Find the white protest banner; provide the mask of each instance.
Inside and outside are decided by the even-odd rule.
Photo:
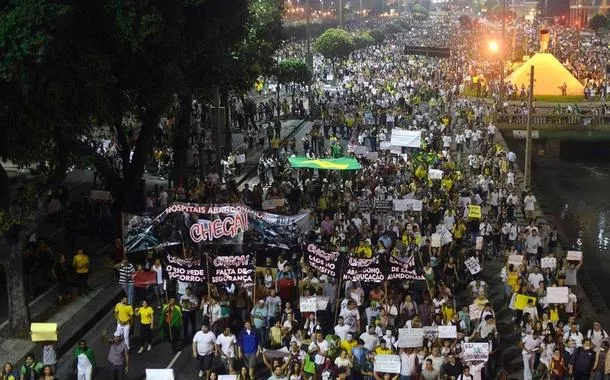
[[[391,146],[390,151],[391,154],[395,154],[398,155],[402,154],[402,150],[401,147]]]
[[[382,141],[381,143],[380,141],[379,148],[381,150],[387,150],[391,149],[391,145],[390,141]]]
[[[475,248],[477,250],[482,250],[483,248],[484,238],[482,236],[478,236],[476,237]]]
[[[567,260],[570,261],[582,261],[582,251],[567,251]]]
[[[541,259],[541,267],[544,268],[549,268],[553,269],[557,267],[556,258],[554,257],[546,257]]]
[[[412,206],[412,211],[421,212],[423,207],[423,202],[420,200],[414,200]]]
[[[174,374],[173,369],[146,369],[146,380],[174,380]]]
[[[438,338],[443,339],[453,339],[457,337],[457,326],[452,325],[450,326],[439,325],[438,328]]]
[[[439,169],[429,169],[428,173],[428,177],[431,179],[438,179],[438,180],[442,179],[443,173],[443,171]]]
[[[354,154],[357,156],[363,156],[367,154],[368,152],[368,150],[366,146],[365,146],[360,145],[356,146],[354,150]]]
[[[300,312],[316,312],[317,310],[317,304],[316,297],[300,297],[300,301],[299,305],[300,309]]]
[[[547,303],[559,304],[563,304],[568,303],[568,287],[547,287],[547,295],[546,299]]]
[[[241,154],[236,157],[236,163],[239,164],[244,164],[246,162],[246,158],[245,154]]]
[[[401,369],[401,360],[400,356],[396,355],[375,355],[374,372],[386,373],[390,373],[399,374]]]
[[[486,343],[480,343],[464,342],[462,345],[462,359],[464,362],[475,361],[487,361],[489,354],[489,343],[485,342]]]
[[[523,255],[509,255],[508,259],[508,263],[514,265],[516,270],[519,266],[523,264],[523,259],[524,259]]]
[[[479,319],[481,316],[484,307],[478,304],[473,304],[469,305],[469,316],[471,320]]]
[[[424,333],[424,338],[431,339],[435,339],[438,337],[439,333],[439,331],[438,326],[425,326],[423,327]]]
[[[237,380],[237,375],[218,375],[218,380]]]
[[[393,210],[399,212],[408,211],[412,209],[413,199],[394,199],[393,202]]]
[[[469,257],[464,263],[472,275],[474,275],[480,272],[481,268],[479,263],[475,257]]]
[[[377,161],[378,159],[378,152],[368,152],[366,155],[366,159],[370,161]]]
[[[272,199],[263,200],[262,207],[265,210],[273,210],[277,208],[283,207],[287,201],[283,198],[274,198]]]
[[[441,247],[441,234],[439,233],[435,233],[431,235],[431,246],[435,248],[437,247]]]
[[[282,358],[290,356],[290,353],[287,347],[282,347],[284,348],[274,350],[264,349],[263,347],[263,354],[268,358]]]
[[[401,348],[417,348],[423,346],[424,332],[424,328],[403,328],[399,330],[397,346]]]
[[[419,130],[414,131],[401,129],[399,128],[393,128],[391,136],[391,145],[398,147],[405,147],[420,148],[421,144],[421,131]]]

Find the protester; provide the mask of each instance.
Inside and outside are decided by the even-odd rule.
[[[73,354],[74,360],[74,365],[76,377],[77,380],[91,380],[95,371],[96,365],[95,356],[93,350],[87,346],[87,342],[85,340],[81,340],[78,345],[75,349]]]

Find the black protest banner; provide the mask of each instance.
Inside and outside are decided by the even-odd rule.
[[[385,278],[384,270],[382,269],[381,258],[382,257],[378,256],[371,258],[357,258],[350,255],[344,263],[343,280],[360,281],[370,283],[376,283],[383,282]]]
[[[309,266],[323,274],[325,274],[333,278],[337,278],[340,273],[340,263],[339,259],[341,254],[338,252],[327,252],[313,244],[308,244],[306,252],[306,259]]]
[[[418,274],[415,268],[415,261],[413,255],[406,259],[403,259],[398,257],[392,256],[389,257],[389,272],[387,276],[387,280],[424,280],[424,276],[422,274]]]
[[[211,282],[215,284],[229,282],[242,282],[248,284],[254,283],[255,279],[255,254],[236,254],[234,255],[210,257],[210,272]]]
[[[184,282],[203,283],[206,279],[204,266],[203,266],[200,258],[190,259],[182,259],[168,254],[166,257],[166,261],[165,268],[169,278],[178,280]]]
[[[388,212],[392,211],[392,200],[376,200],[375,203],[375,211],[378,212]]]

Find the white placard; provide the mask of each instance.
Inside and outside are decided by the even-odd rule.
[[[481,236],[477,236],[476,238],[475,249],[478,250],[482,250],[483,248],[484,238]]]
[[[441,247],[441,234],[439,233],[435,233],[431,235],[431,246],[435,248],[437,247]]]
[[[174,374],[173,369],[146,369],[146,380],[174,380]]]
[[[472,203],[471,197],[460,197],[459,202],[459,207],[461,208],[465,207],[470,204]]]
[[[414,131],[401,129],[399,128],[393,128],[391,136],[391,145],[398,147],[404,147],[421,148],[421,131],[419,130]]]
[[[429,169],[428,173],[428,177],[431,179],[435,179],[438,180],[442,179],[443,173],[443,171],[439,169]]]
[[[582,261],[582,251],[567,251],[567,260],[570,261]]]
[[[393,202],[393,210],[399,212],[408,211],[412,209],[413,199],[394,199]]]
[[[414,200],[412,206],[412,211],[421,212],[423,207],[423,202],[420,200]]]
[[[367,154],[368,152],[368,150],[366,146],[358,145],[354,147],[354,155],[359,156],[363,156]]]
[[[551,268],[553,269],[557,267],[556,258],[554,257],[546,257],[541,259],[541,267],[544,268]]]
[[[452,339],[457,337],[457,326],[452,325],[450,326],[439,325],[438,328],[438,338],[443,339]]]
[[[546,299],[547,303],[563,304],[568,303],[568,287],[547,287],[547,294]]]
[[[300,300],[299,304],[301,312],[313,312],[326,310],[328,306],[329,298],[320,296],[313,296],[309,297],[300,297]]]
[[[401,360],[400,356],[396,355],[375,355],[374,372],[388,373],[392,373],[396,374],[400,373],[401,367]]]
[[[480,272],[481,268],[479,263],[475,257],[469,257],[464,263],[472,275],[474,275]]]
[[[403,328],[399,330],[397,346],[401,348],[417,348],[423,346],[424,332],[423,328]]]
[[[489,354],[489,343],[485,342],[486,343],[479,343],[464,342],[462,345],[462,358],[463,362],[476,361],[487,361]]]
[[[316,298],[314,297],[300,297],[300,302],[299,304],[301,313],[302,312],[316,312],[317,310],[317,305]]]
[[[481,316],[484,307],[478,304],[472,303],[474,304],[469,305],[469,316],[471,320],[479,319]]]
[[[395,154],[398,155],[402,154],[402,150],[401,147],[391,146],[390,151],[391,154]]]
[[[237,375],[218,375],[218,380],[237,380]]]
[[[236,164],[244,164],[246,162],[246,158],[245,154],[238,154],[236,158]]]
[[[425,326],[423,327],[424,331],[424,337],[428,339],[434,339],[438,338],[439,330],[438,331],[438,326]]]
[[[391,145],[390,141],[382,141],[381,143],[380,141],[379,148],[381,150],[389,150],[391,149]]]
[[[366,159],[370,161],[377,161],[379,157],[378,158],[379,153],[377,152],[368,152],[366,155]]]
[[[523,255],[509,255],[508,259],[508,263],[514,265],[516,270],[519,266],[523,264],[523,259],[524,259]]]

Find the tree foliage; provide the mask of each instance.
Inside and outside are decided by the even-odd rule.
[[[277,74],[277,78],[279,82],[284,84],[293,82],[303,84],[307,83],[311,81],[312,75],[311,71],[304,60],[295,58],[289,58],[281,61],[278,65]]]
[[[601,28],[605,27],[608,25],[608,21],[607,17],[601,14],[596,14],[596,15],[592,17],[589,21],[589,27],[596,32]]]
[[[352,37],[349,33],[342,29],[332,28],[327,30],[314,40],[313,46],[315,50],[326,58],[330,59],[339,58],[339,59],[346,58],[354,49],[354,42]]]
[[[356,50],[362,49],[375,44],[375,40],[368,31],[365,32],[357,33],[353,35],[354,46]]]
[[[385,38],[385,33],[380,29],[372,29],[368,31],[368,32],[375,41],[376,44],[379,44],[383,42]]]

